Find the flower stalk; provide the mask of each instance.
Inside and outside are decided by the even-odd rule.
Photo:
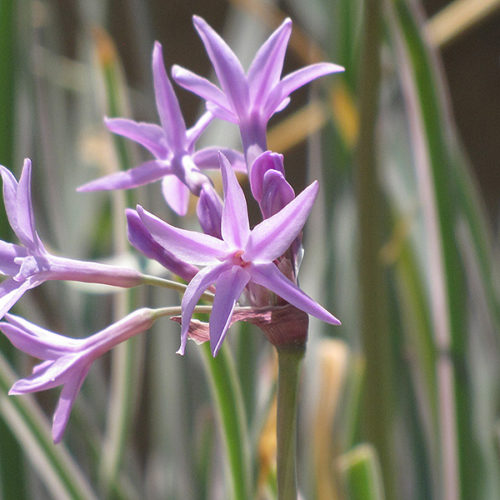
[[[285,345],[277,348],[278,360],[278,385],[277,408],[277,466],[278,500],[284,500],[297,499],[296,448],[297,422],[297,402],[300,365],[305,353],[305,343]]]

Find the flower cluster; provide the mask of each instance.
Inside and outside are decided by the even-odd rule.
[[[155,43],[152,61],[155,95],[160,124],[141,123],[122,118],[105,118],[109,131],[133,140],[146,148],[154,158],[136,167],[92,181],[80,187],[78,191],[129,189],[160,180],[165,202],[179,215],[186,215],[189,195],[198,196],[197,213],[202,233],[177,228],[139,206],[126,212],[129,242],[145,256],[156,260],[187,283],[181,305],[181,344],[178,352],[184,354],[188,337],[209,340],[213,355],[217,355],[231,322],[246,320],[259,324],[274,344],[278,341],[271,331],[299,313],[304,342],[307,331],[307,313],[333,325],[339,324],[337,318],[303,292],[296,284],[302,231],[320,187],[316,180],[297,196],[286,179],[283,156],[267,149],[266,131],[269,118],[287,105],[293,91],[318,77],[344,70],[339,66],[328,63],[309,65],[282,78],[281,74],[292,23],[287,18],[260,48],[246,73],[235,55],[221,37],[201,18],[194,16],[194,24],[218,77],[220,87],[184,68],[173,66],[172,77],[176,83],[206,100],[206,111],[191,128],[187,129],[178,101],[164,65],[161,44]],[[26,291],[48,280],[72,280],[100,283],[121,287],[131,287],[150,282],[147,277],[134,270],[55,256],[48,253],[36,232],[31,197],[31,162],[26,159],[19,181],[4,167],[0,167],[7,218],[20,244],[0,242],[0,272],[7,276],[0,286],[0,328],[15,347],[42,360],[30,376],[15,383],[10,394],[29,393],[63,385],[53,424],[53,441],[61,440],[75,398],[93,361],[117,344],[149,328],[156,318],[164,314],[151,309],[140,309],[88,338],[74,339],[53,333],[7,312]],[[227,120],[239,126],[243,152],[217,146],[195,150],[196,141],[213,119]],[[246,200],[234,171],[247,173],[252,194],[261,209],[262,221],[250,229]],[[200,323],[192,320],[196,305],[206,290],[215,292],[206,336],[200,334]],[[220,169],[223,181],[222,199],[206,174],[206,169]],[[249,308],[235,310],[241,304]]]

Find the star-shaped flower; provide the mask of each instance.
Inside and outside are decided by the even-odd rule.
[[[305,294],[298,286],[283,275],[274,262],[286,251],[299,234],[310,212],[318,191],[318,182],[314,182],[282,209],[250,230],[245,197],[228,160],[221,154],[221,169],[223,178],[224,198],[221,229],[222,239],[199,233],[173,227],[138,206],[137,212],[155,240],[184,261],[205,267],[191,280],[182,300],[182,320],[180,353],[184,354],[190,322],[194,308],[203,292],[215,282],[216,291],[210,321],[210,342],[213,355],[217,354],[228,329],[232,313],[237,301],[245,288],[250,282],[263,286],[294,306],[328,323],[340,324],[339,320]]]
[[[69,418],[74,401],[93,362],[116,345],[150,328],[155,318],[154,310],[144,308],[136,311],[92,336],[83,339],[69,338],[42,328],[14,315],[7,314],[4,321],[0,322],[0,329],[15,347],[34,357],[45,361],[34,367],[31,376],[18,380],[9,391],[9,395],[17,395],[47,390],[61,385],[63,386],[53,418],[52,434],[55,444],[61,440]]]
[[[9,222],[21,245],[10,243],[0,240],[0,273],[10,277],[0,284],[0,319],[12,307],[26,291],[39,285],[48,280],[72,280],[76,281],[106,284],[123,287],[133,287],[143,283],[143,276],[135,270],[114,266],[76,260],[52,255],[48,253],[40,239],[35,228],[35,222],[31,197],[31,161],[26,158],[19,183],[8,169],[0,165],[0,174],[3,180],[3,193],[5,208]]]
[[[110,131],[128,138],[144,146],[156,158],[129,170],[115,173],[92,181],[78,188],[81,192],[85,191],[127,189],[138,187],[162,179],[162,191],[166,201],[174,211],[180,215],[186,215],[190,191],[197,195],[204,183],[211,182],[200,170],[218,168],[217,152],[222,148],[208,147],[195,152],[195,143],[201,134],[213,119],[213,115],[207,111],[191,128],[187,130],[175,92],[167,76],[163,60],[161,43],[155,42],[152,63],[156,103],[161,125],[138,122],[122,118],[108,118],[104,121]],[[246,172],[246,167],[241,153],[228,149],[221,149],[233,162],[235,168]]]
[[[271,116],[285,107],[289,101],[289,96],[292,92],[315,79],[327,74],[343,71],[343,67],[330,63],[320,63],[309,65],[281,78],[281,74],[286,50],[292,27],[292,22],[288,17],[259,49],[246,74],[235,54],[224,41],[201,17],[193,16],[193,22],[204,45],[220,83],[220,89],[206,79],[178,66],[172,67],[172,76],[177,83],[206,100],[208,109],[219,118],[239,124],[245,152],[252,146],[257,146],[256,155],[266,150],[266,125]]]

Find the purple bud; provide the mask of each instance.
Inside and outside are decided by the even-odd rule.
[[[131,209],[127,209],[126,214],[128,225],[128,237],[129,241],[133,246],[147,257],[154,259],[166,268],[186,281],[190,281],[199,270],[198,268],[179,259],[155,241],[141,220],[137,212]]]
[[[265,173],[270,170],[275,170],[282,173],[284,177],[285,173],[283,163],[283,155],[269,151],[266,151],[257,157],[250,170],[249,178],[252,194],[256,200],[260,203],[263,195],[263,182]]]
[[[295,198],[294,190],[286,180],[282,172],[275,170],[267,170],[263,176],[262,189],[262,196],[260,202],[261,211],[265,219],[269,218],[278,212]]]
[[[197,214],[200,225],[204,233],[213,236],[222,240],[221,231],[221,220],[223,203],[216,191],[210,184],[205,183],[201,189],[197,209]]]

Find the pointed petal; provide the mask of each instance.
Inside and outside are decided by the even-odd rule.
[[[247,76],[248,83],[250,90],[251,98],[254,108],[260,107],[272,89],[278,84],[282,70],[287,45],[290,37],[292,26],[292,22],[288,17],[271,35],[258,51],[248,71]]]
[[[31,189],[31,160],[25,159],[17,191],[17,218],[18,230],[17,234],[21,243],[34,253],[43,252],[44,248],[39,238],[35,228],[35,224],[34,213],[32,204]]]
[[[24,325],[21,321],[16,324],[4,322],[0,322],[0,329],[16,348],[38,359],[47,360],[55,359],[60,356],[75,351],[81,343],[76,339],[65,337],[41,328],[24,321]],[[7,315],[10,319],[12,315]],[[25,324],[29,325],[27,329]],[[34,333],[32,330],[34,326]]]
[[[281,210],[270,218],[266,219],[256,226],[252,231],[245,252],[242,257],[246,261],[271,262],[282,255],[299,234],[309,215],[316,197],[319,187],[317,181],[315,181],[305,189],[293,200]]]
[[[223,238],[230,246],[242,249],[246,244],[250,234],[247,205],[243,191],[229,162],[225,156],[220,153],[220,163],[223,181],[224,193],[224,205],[222,215],[222,221],[221,230]]]
[[[213,103],[229,112],[232,112],[227,98],[221,90],[207,79],[200,76],[178,65],[174,65],[172,68],[172,76],[176,83],[191,92],[208,101]]]
[[[35,254],[39,251],[43,251],[43,246],[35,230],[33,209],[31,198],[31,160],[25,159],[19,185],[13,174],[6,168],[0,165],[0,171],[3,181],[3,191],[4,203],[7,215],[10,225],[22,244]]]
[[[0,284],[0,320],[9,310],[22,296],[26,291],[37,286],[44,281],[41,279],[36,279],[26,280],[19,282],[12,278],[4,281]]]
[[[126,213],[128,228],[128,237],[129,241],[133,246],[147,257],[155,260],[163,266],[186,281],[190,281],[199,270],[194,266],[179,259],[172,253],[161,246],[158,242],[154,240],[149,232],[142,222],[136,211],[127,208]]]
[[[285,98],[289,96],[292,92],[314,80],[322,76],[333,73],[344,71],[344,68],[338,65],[330,63],[318,63],[307,66],[289,74],[282,79],[272,91],[265,104],[264,111],[264,115],[267,119],[274,113]]]
[[[171,173],[171,169],[170,165],[160,161],[155,160],[151,160],[131,169],[114,173],[91,181],[77,188],[77,192],[86,192],[103,190],[126,189],[132,189],[158,180]]]
[[[222,88],[234,111],[239,117],[245,116],[249,108],[249,90],[244,72],[239,61],[233,52],[221,37],[201,18],[197,16],[193,16],[193,22],[204,45],[218,78]]]
[[[221,346],[230,325],[231,317],[234,307],[250,278],[250,274],[242,268],[237,266],[234,266],[220,275],[216,282],[216,292],[212,311],[210,317],[209,326],[210,324],[210,343],[213,356],[215,357]]]
[[[159,125],[133,121],[128,119],[120,118],[105,118],[104,121],[107,128],[112,132],[132,140],[143,146],[149,151],[158,159],[166,159],[168,155],[169,150],[165,141],[165,135],[163,130]]]
[[[175,175],[168,175],[163,178],[162,185],[162,193],[164,198],[167,203],[178,215],[183,216],[187,213],[189,198],[189,190],[186,185],[181,182]]]
[[[256,283],[265,287],[299,309],[316,317],[321,320],[334,325],[340,325],[340,321],[320,305],[308,296],[298,287],[284,276],[274,263],[265,263],[263,264],[253,264],[250,266],[251,280]]]
[[[284,176],[283,155],[269,151],[266,151],[258,156],[253,163],[250,169],[249,180],[252,194],[256,201],[260,202],[262,198],[262,186],[265,173],[270,169],[280,171]]]
[[[189,327],[193,312],[196,305],[204,291],[216,281],[220,275],[230,268],[232,264],[227,262],[223,262],[215,266],[208,266],[200,271],[190,282],[184,294],[181,305],[182,311],[181,344],[177,352],[182,355],[184,354],[187,340]]]
[[[15,276],[19,272],[20,266],[19,264],[15,262],[15,259],[19,257],[27,257],[27,250],[22,246],[0,240],[0,273],[9,276]]]
[[[81,360],[77,355],[67,355],[58,358],[51,362],[46,362],[42,363],[43,367],[37,366],[31,375],[17,381],[10,389],[9,394],[14,395],[23,394],[51,389],[65,383],[71,371],[75,369],[75,365]]]
[[[18,184],[16,179],[10,170],[0,164],[0,175],[2,176],[3,188],[3,199],[6,212],[9,223],[16,235],[17,235],[18,226],[17,217],[17,194]]]
[[[145,210],[141,206],[137,206],[137,212],[144,224],[150,232],[152,236],[158,243],[166,248],[179,258],[189,263],[201,265],[213,264],[227,256],[229,250],[225,242],[211,236],[196,232],[174,227],[158,218]]]
[[[53,416],[52,433],[53,440],[56,444],[60,442],[62,438],[69,419],[72,407],[90,368],[90,364],[72,375],[64,385],[59,398],[58,403]]]
[[[197,121],[192,127],[188,129],[186,134],[187,140],[186,149],[188,153],[192,153],[194,149],[194,144],[198,139],[203,132],[212,121],[215,117],[210,111],[206,111]]]
[[[153,53],[153,72],[156,101],[159,117],[166,135],[167,143],[175,152],[184,150],[186,142],[186,127],[176,95],[166,73],[163,59],[161,43],[155,42]]]
[[[245,173],[247,172],[246,162],[243,154],[236,150],[215,146],[204,148],[192,154],[192,158],[196,165],[201,169],[219,169],[220,167],[219,153],[221,153],[228,159],[234,171]]]

